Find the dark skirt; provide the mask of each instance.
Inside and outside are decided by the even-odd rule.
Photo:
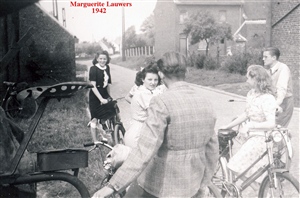
[[[95,118],[97,119],[106,120],[114,116],[115,114],[115,110],[114,105],[115,107],[115,102],[113,101],[111,101],[106,104],[101,104],[99,100],[95,95],[92,90],[90,90],[89,97],[89,107],[91,115],[91,119]],[[103,98],[106,99],[110,98],[110,96],[107,92],[105,89],[105,91],[101,90],[102,92],[102,93],[100,92]]]

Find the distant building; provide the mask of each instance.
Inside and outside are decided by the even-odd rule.
[[[238,30],[239,30],[235,35],[239,34],[247,40],[253,40],[249,37],[256,35],[256,37],[265,37],[266,31],[266,26],[254,25],[249,26],[248,23],[244,24],[242,28],[241,27],[245,20],[264,20],[264,24],[267,15],[266,10],[268,4],[265,1],[252,3],[254,1],[246,0],[217,0],[213,1],[209,0],[196,0],[192,1],[188,0],[171,0],[167,1],[163,0],[158,0],[154,12],[156,33],[155,36],[155,50],[156,48],[155,56],[159,56],[168,51],[178,51],[186,55],[194,51],[204,51],[206,46],[206,42],[201,42],[195,46],[190,46],[187,35],[183,33],[184,25],[183,23],[185,18],[191,13],[201,11],[208,11],[215,17],[216,21],[225,22],[231,25],[231,29],[234,34]],[[226,56],[228,48],[235,44],[230,41],[219,43],[219,52],[221,56]],[[217,51],[216,46],[210,46],[210,55],[216,55]]]
[[[109,45],[101,40],[98,42],[102,49],[106,51],[110,54],[114,54],[114,49]]]

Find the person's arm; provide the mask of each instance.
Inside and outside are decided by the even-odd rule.
[[[166,107],[162,101],[158,98],[152,101],[148,110],[148,117],[143,126],[141,130],[141,135],[137,145],[132,151],[121,167],[117,171],[110,180],[110,187],[105,187],[95,193],[93,197],[103,197],[108,195],[104,193],[111,193],[114,191],[112,189],[119,191],[125,188],[137,178],[146,167],[160,147],[162,143],[164,138],[164,134],[167,127],[168,119],[168,112]]]
[[[111,89],[111,87],[109,83],[106,88],[109,95],[110,95]]]
[[[131,102],[133,95],[130,94],[130,92],[125,96],[125,100],[130,104],[131,104]]]
[[[129,92],[125,97],[125,99],[130,105],[131,103],[131,101],[134,94],[138,88],[138,87],[139,86],[136,85],[132,86],[132,87]]]
[[[205,164],[205,168],[203,180],[201,183],[202,186],[200,187],[204,187],[208,185],[211,181],[211,179],[213,176],[219,155],[219,152],[218,139],[215,133],[213,131],[213,135],[208,142],[205,147],[205,158],[206,156]]]
[[[220,128],[223,129],[230,129],[240,124],[248,119],[248,117],[246,113],[244,112],[231,122],[228,124]]]
[[[282,68],[280,72],[276,86],[277,95],[276,100],[276,102],[278,106],[281,105],[285,97],[287,92],[289,79],[291,78],[290,73],[290,71],[288,67],[286,66]]]

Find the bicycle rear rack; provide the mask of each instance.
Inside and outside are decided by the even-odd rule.
[[[63,98],[67,98],[72,96],[78,91],[82,89],[88,88],[92,88],[94,86],[86,82],[65,82],[67,83],[62,83],[51,86],[35,87],[26,89],[22,91],[20,97],[27,97],[27,93],[28,94],[32,93],[35,99],[42,97],[43,98],[38,108],[37,112],[33,118],[28,130],[15,155],[8,171],[0,175],[0,184],[13,184],[11,185],[21,184],[34,183],[43,181],[58,180],[62,180],[67,182],[73,185],[80,193],[82,197],[89,197],[89,193],[85,186],[76,176],[61,172],[35,172],[30,174],[24,175],[16,174],[16,170],[27,147],[32,137],[43,114],[50,99],[55,98],[59,100]]]

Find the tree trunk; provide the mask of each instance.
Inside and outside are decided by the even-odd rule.
[[[208,56],[209,42],[205,39],[207,45],[206,46],[206,56]]]

